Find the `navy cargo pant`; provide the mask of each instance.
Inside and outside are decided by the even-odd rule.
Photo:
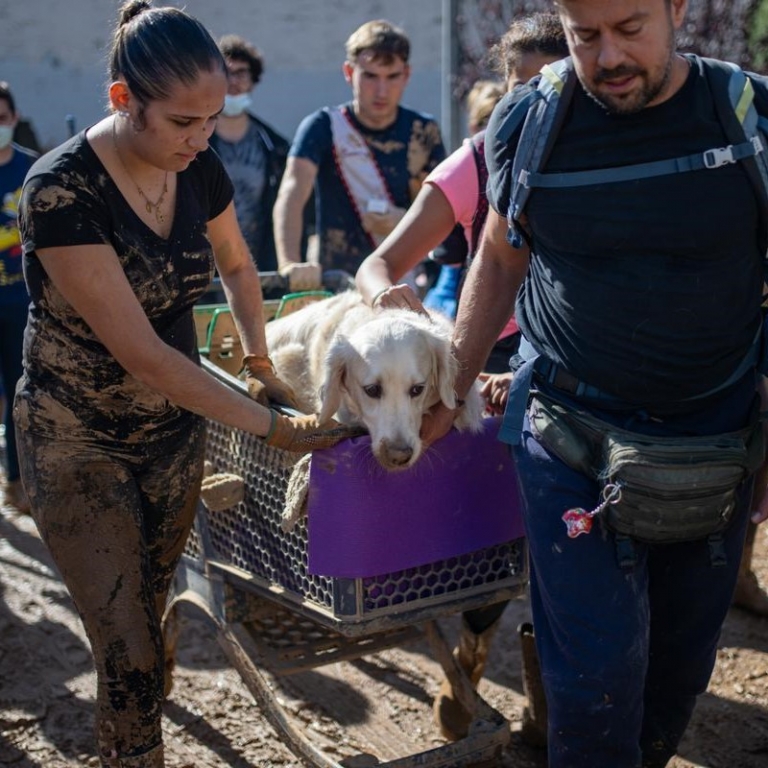
[[[571,507],[594,509],[600,496],[597,482],[563,464],[534,439],[526,417],[521,444],[513,448],[524,505],[525,523],[531,562],[531,602],[549,714],[549,768],[658,768],[673,756],[691,716],[697,696],[705,691],[715,662],[718,638],[732,598],[748,519],[751,480],[742,484],[741,501],[723,540],[728,564],[713,567],[707,540],[665,545],[648,545],[632,542],[635,564],[620,566],[615,538],[596,521],[590,533],[569,539],[561,515]],[[746,424],[755,384],[749,382],[715,406],[697,413],[643,424],[636,414],[629,420],[594,411],[597,415],[634,431],[662,434],[712,434],[738,429]]]

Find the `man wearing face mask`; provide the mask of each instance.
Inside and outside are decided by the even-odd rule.
[[[247,110],[252,103],[251,92],[263,74],[263,59],[253,45],[237,35],[226,35],[218,42],[228,69],[228,92],[225,97],[225,104],[210,142],[221,159],[234,185],[234,200],[238,222],[260,272],[277,269],[277,264],[272,225],[272,209],[284,170],[290,142]]]
[[[4,489],[5,503],[25,513],[29,511],[29,503],[21,484],[12,411],[13,395],[18,380],[22,373],[22,349],[29,299],[22,270],[22,251],[17,221],[18,204],[23,180],[38,154],[11,142],[18,120],[14,99],[8,84],[0,81],[0,372],[5,390],[4,417],[6,448],[5,479]]]

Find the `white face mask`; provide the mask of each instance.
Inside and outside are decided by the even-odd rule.
[[[13,126],[2,125],[4,126],[0,126],[0,149],[4,149],[9,146],[12,140],[14,130]]]
[[[224,106],[221,114],[225,116],[239,116],[244,112],[251,103],[251,96],[247,93],[241,93],[243,94],[234,95],[226,94]]]

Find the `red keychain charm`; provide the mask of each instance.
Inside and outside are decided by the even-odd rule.
[[[565,523],[567,530],[567,534],[569,538],[575,538],[582,534],[586,534],[590,533],[593,523],[593,518],[601,512],[607,505],[617,503],[621,498],[621,487],[617,484],[609,484],[604,487],[602,493],[602,500],[595,509],[589,512],[583,508],[579,507],[569,509],[563,514],[562,519]]]
[[[582,508],[577,507],[567,510],[562,517],[567,529],[567,534],[569,538],[575,538],[582,534],[588,534],[591,530],[593,522],[592,518],[594,513],[590,513]]]

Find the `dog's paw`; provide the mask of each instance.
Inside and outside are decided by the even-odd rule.
[[[460,409],[454,422],[454,426],[460,431],[466,431],[472,433],[477,433],[482,430],[484,407],[484,401],[480,393],[478,385],[475,384],[465,398],[464,406]]]

